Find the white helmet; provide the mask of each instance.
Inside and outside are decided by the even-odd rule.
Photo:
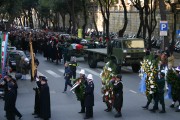
[[[88,74],[87,79],[92,80],[93,80],[93,78],[92,74]]]
[[[79,74],[84,74],[85,76],[85,70],[83,69],[82,68]]]

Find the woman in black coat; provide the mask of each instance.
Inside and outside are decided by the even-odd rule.
[[[115,116],[117,119],[117,117],[121,117],[122,116],[121,111],[121,110],[123,103],[123,87],[122,80],[121,82],[122,76],[119,74],[118,74],[113,84],[113,88],[114,98],[114,108],[116,109],[117,113]]]

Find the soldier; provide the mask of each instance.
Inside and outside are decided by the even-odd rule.
[[[81,111],[78,113],[85,113],[85,109],[84,102],[85,98],[84,93],[85,95],[84,91],[85,93],[85,80],[86,82],[85,72],[82,68],[79,74],[80,74],[80,76],[77,80],[76,78],[75,85],[76,83],[80,85],[79,86],[75,88],[75,92],[77,97],[77,100],[79,100],[81,105]]]
[[[178,74],[177,73],[178,77],[178,81],[177,82],[178,86],[179,86],[180,86],[180,67],[179,65],[176,69],[176,70]],[[180,92],[180,88],[178,87],[179,88],[177,91],[178,97],[179,106],[178,107],[176,111],[176,112],[180,112]]]
[[[156,82],[157,86],[157,92],[155,94],[155,103],[153,107],[154,108],[149,111],[153,112],[157,112],[156,111],[158,107],[158,104],[159,100],[162,106],[162,111],[161,109],[160,113],[166,113],[165,109],[164,94],[165,81],[164,76],[165,78],[165,73],[161,72],[160,74],[160,78],[157,78]]]
[[[14,87],[12,82],[8,82],[8,90],[5,97],[5,108],[7,120],[15,120],[15,111],[14,113],[15,107],[15,103],[16,99],[15,101],[16,97],[15,92],[13,89],[13,87]]]
[[[117,112],[117,114],[113,117],[117,118],[122,116],[121,111],[121,110],[123,103],[123,91],[122,76],[119,74],[118,74],[114,82],[113,81],[113,86],[114,100],[114,106],[113,104],[114,107]]]
[[[39,116],[40,114],[40,95],[41,81],[42,77],[45,77],[43,76],[39,76],[39,78],[36,78],[36,82],[37,86],[34,88],[33,89],[35,92],[35,100],[34,109],[34,113],[32,113],[32,115],[36,115]]]
[[[51,118],[51,114],[50,99],[50,94],[49,87],[47,83],[47,79],[44,77],[42,77],[41,81],[40,96],[40,117],[45,120],[49,120],[47,119]]]
[[[65,93],[67,89],[68,84],[71,88],[72,86],[70,78],[72,77],[72,72],[69,67],[69,64],[67,63],[65,63],[65,73],[64,74],[65,78],[64,76],[65,82],[65,84],[64,91],[61,93]]]
[[[85,84],[85,102],[86,114],[84,119],[88,119],[93,117],[93,113],[94,99],[94,86],[92,74],[89,74],[87,77],[87,82]]]
[[[73,79],[76,79],[76,68],[78,65],[76,61],[76,57],[72,57],[72,59],[70,63],[69,62],[69,66],[72,72],[72,75]]]

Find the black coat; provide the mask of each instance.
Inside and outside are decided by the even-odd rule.
[[[15,104],[16,98],[15,91],[13,89],[9,90],[6,94],[5,99],[5,109],[4,107],[5,111],[10,112],[14,112],[15,108]]]
[[[122,108],[123,102],[123,86],[122,82],[117,82],[119,83],[114,83],[113,85],[114,99],[114,107],[117,108]]]
[[[85,107],[90,107],[94,106],[94,84],[91,80],[91,82],[85,82]]]
[[[50,95],[49,88],[48,84],[45,84],[41,86],[40,93],[40,117],[44,119],[47,119],[51,117],[50,101]]]

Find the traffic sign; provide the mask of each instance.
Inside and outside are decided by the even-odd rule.
[[[178,30],[176,31],[177,37],[178,38],[180,38],[180,30]]]
[[[168,26],[168,21],[160,21],[160,36],[167,36]]]

